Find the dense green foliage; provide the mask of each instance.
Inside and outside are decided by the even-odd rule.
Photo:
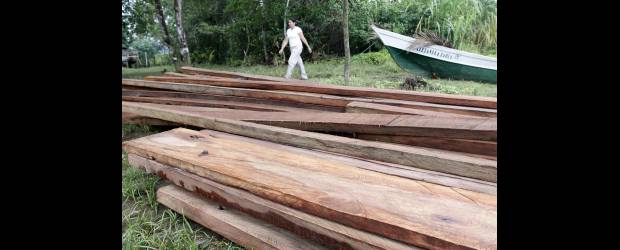
[[[284,32],[284,18],[299,17],[299,24],[313,49],[312,60],[343,55],[342,28],[342,0],[290,0],[286,17],[284,17],[287,0],[184,0],[183,5],[183,22],[193,63],[226,63],[231,65],[276,64],[283,58],[277,54]],[[350,0],[349,20],[350,46],[352,55],[370,51],[379,51],[382,47],[380,41],[373,36],[369,25],[373,23],[381,27],[406,35],[413,35],[417,31],[433,31],[451,42],[455,48],[494,56],[496,50],[497,0]],[[144,41],[151,41],[154,47],[159,46],[147,37],[161,38],[159,24],[155,21],[153,0],[123,0],[123,43],[144,53],[145,49]],[[163,0],[164,13],[168,16],[169,31],[174,31],[175,20],[171,0]],[[175,38],[177,32],[170,32]],[[309,57],[304,50],[304,57]]]

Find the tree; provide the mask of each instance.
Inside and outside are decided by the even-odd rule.
[[[344,49],[345,57],[344,74],[344,78],[345,84],[347,84],[348,85],[350,78],[349,79],[350,71],[350,62],[351,60],[349,42],[348,20],[348,0],[343,0],[343,25]]]
[[[264,55],[263,56],[263,61],[265,64],[268,60],[266,44],[265,39],[265,28],[264,24],[266,19],[265,12],[264,0],[260,0],[261,16],[261,39],[263,50]]]
[[[191,63],[191,62],[189,54],[189,50],[185,33],[183,29],[182,20],[182,0],[174,0],[174,5],[176,20],[176,28],[179,40],[180,48],[181,62],[186,65],[192,64]]]
[[[289,4],[289,0],[287,0],[283,19],[283,31],[284,39],[286,39],[287,23],[287,15]],[[282,53],[283,61],[285,61],[285,53]]]
[[[138,35],[130,45],[129,49],[139,52],[139,57],[141,62],[146,64],[148,61],[150,65],[154,65],[157,63],[155,59],[157,54],[159,54],[165,46],[157,39],[153,37],[145,35]]]
[[[178,58],[178,53],[176,48],[173,43],[173,39],[171,37],[165,20],[165,16],[163,10],[161,2],[161,0],[155,0],[155,6],[156,4],[155,14],[158,20],[161,27],[161,30],[164,42],[172,53],[174,58]],[[173,60],[174,62],[176,67],[178,68],[178,60]]]
[[[128,47],[133,41],[133,39],[131,25],[132,24],[131,19],[133,11],[133,9],[129,0],[123,0],[122,3],[122,43],[123,47]]]

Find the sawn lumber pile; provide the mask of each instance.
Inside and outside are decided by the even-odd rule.
[[[148,76],[143,80],[123,79],[123,123],[183,127],[125,142],[124,148],[132,165],[158,175],[174,184],[160,188],[157,194],[159,202],[218,233],[248,248],[269,249],[496,249],[497,115],[495,98],[463,96],[410,91],[338,86],[272,77],[183,67],[180,73],[167,73],[163,76]]]

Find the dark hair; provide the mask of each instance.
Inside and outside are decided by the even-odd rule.
[[[291,21],[297,25],[299,22],[299,18],[293,17],[295,18],[290,18],[289,21]]]

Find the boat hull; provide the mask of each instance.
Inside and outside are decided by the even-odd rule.
[[[410,52],[386,45],[386,47],[394,61],[403,69],[408,72],[415,75],[419,75],[427,77],[431,77],[433,74],[440,78],[459,80],[467,80],[492,83],[497,83],[497,70],[489,69],[466,65],[445,61]]]

